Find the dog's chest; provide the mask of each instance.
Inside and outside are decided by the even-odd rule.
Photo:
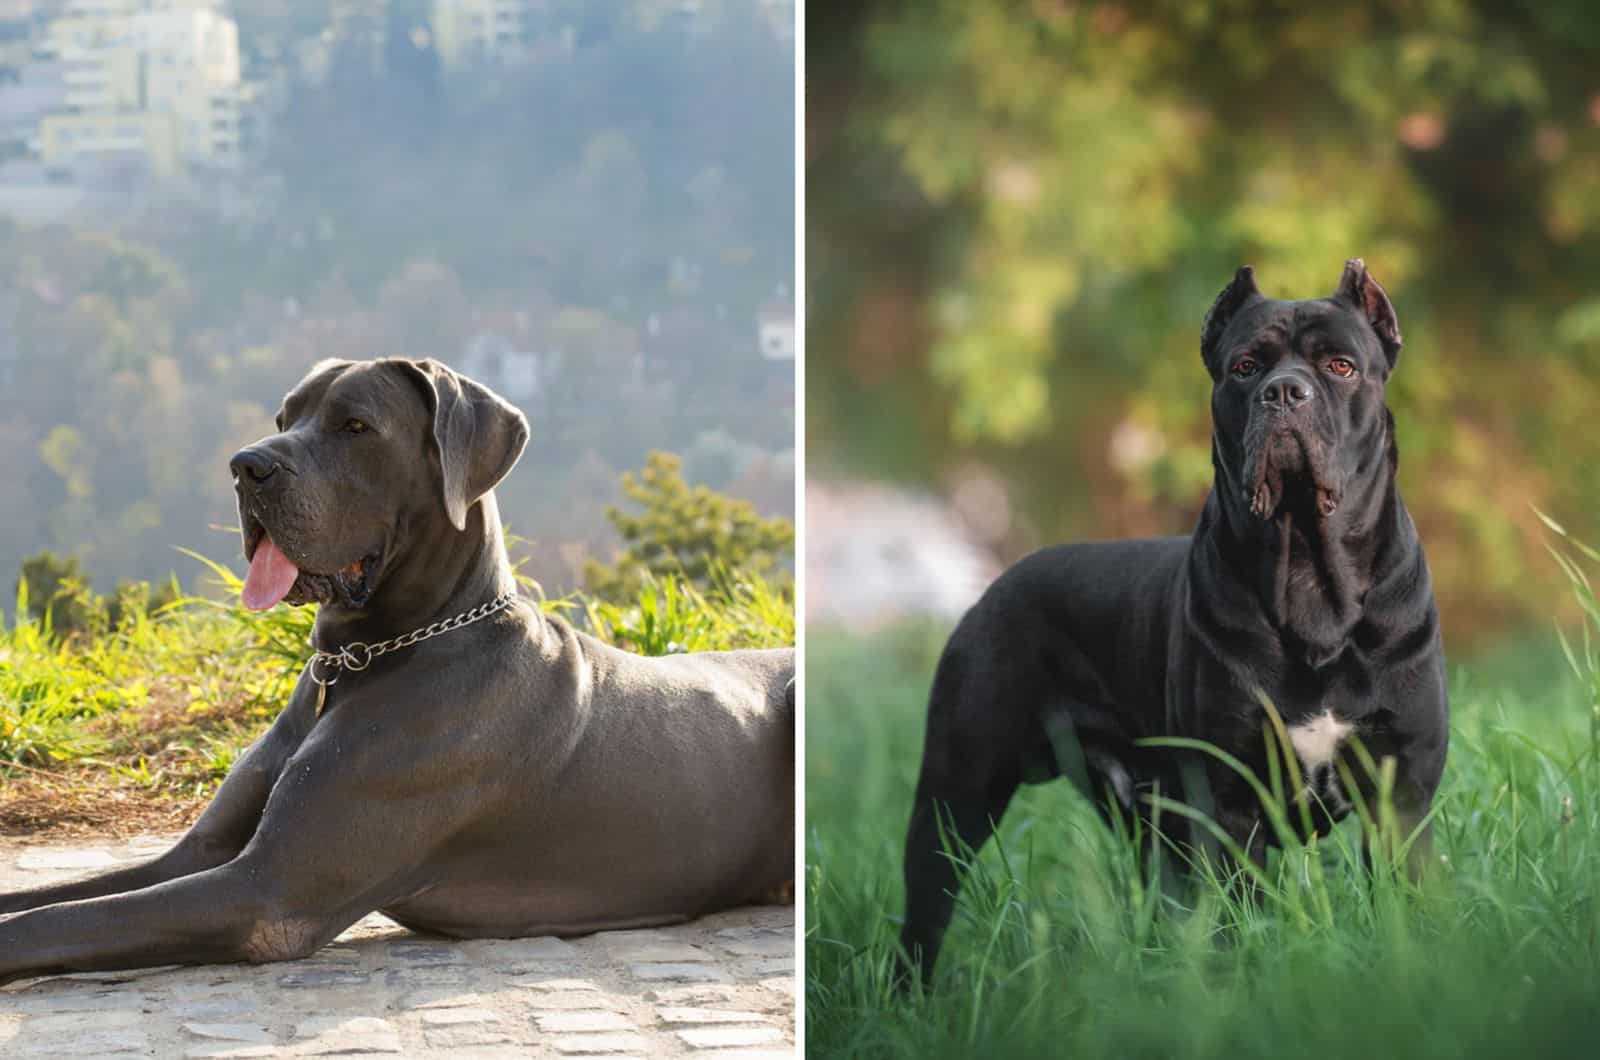
[[[1355,724],[1338,716],[1330,709],[1298,721],[1287,729],[1290,744],[1299,762],[1306,796],[1323,803],[1326,809],[1341,815],[1349,810],[1349,803],[1340,780],[1336,765],[1340,750],[1356,729]]]
[[[1340,748],[1355,728],[1352,723],[1338,717],[1329,709],[1288,727],[1290,742],[1304,770],[1308,771],[1332,764]]]

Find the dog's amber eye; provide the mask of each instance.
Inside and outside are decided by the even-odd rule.
[[[359,434],[370,430],[369,425],[358,419],[353,418],[346,421],[342,429],[346,432]]]
[[[1331,359],[1327,364],[1327,370],[1340,378],[1348,378],[1356,372],[1355,365],[1350,360],[1341,357]]]
[[[1231,369],[1232,374],[1239,378],[1247,378],[1255,374],[1258,368],[1258,362],[1252,358],[1244,357],[1235,362]]]

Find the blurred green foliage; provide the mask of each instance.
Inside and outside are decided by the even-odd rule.
[[[1592,535],[1600,502],[1600,432],[1593,430],[1600,350],[1600,12],[1577,0],[1511,5],[1480,0],[1369,0],[1333,5],[1278,3],[881,2],[810,7],[807,35],[808,425],[812,467],[946,484],[976,468],[1005,482],[1019,517],[998,545],[1008,557],[1049,539],[1187,529],[1210,482],[1208,383],[1197,353],[1200,317],[1238,264],[1253,263],[1265,294],[1296,299],[1331,294],[1345,258],[1362,255],[1395,300],[1407,344],[1388,392],[1400,426],[1402,490],[1425,536],[1450,638],[1471,639],[1545,614],[1556,574],[1542,551],[1535,503]]]
[[[608,600],[631,599],[642,592],[655,593],[654,578],[664,576],[683,580],[690,588],[713,589],[731,576],[773,577],[792,553],[795,526],[787,519],[762,517],[749,502],[713,491],[704,485],[691,487],[682,476],[682,459],[674,453],[651,451],[643,469],[622,475],[622,492],[641,509],[636,515],[611,505],[606,514],[626,545],[611,565],[589,560],[584,574],[589,592]]]

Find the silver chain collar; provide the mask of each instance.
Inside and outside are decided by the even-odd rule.
[[[315,651],[308,662],[308,673],[312,681],[325,688],[338,682],[341,669],[356,672],[366,669],[374,659],[393,651],[408,647],[444,633],[469,625],[506,608],[517,598],[517,593],[512,591],[455,616],[374,644],[357,641],[346,645],[334,652]]]

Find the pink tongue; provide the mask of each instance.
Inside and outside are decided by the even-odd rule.
[[[281,601],[295,583],[299,570],[275,544],[269,536],[264,534],[251,560],[241,593],[242,602],[248,609],[260,611],[269,609]]]

